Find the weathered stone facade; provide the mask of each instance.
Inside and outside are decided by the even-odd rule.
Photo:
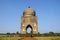
[[[32,34],[37,34],[38,33],[38,29],[37,16],[35,15],[35,11],[33,9],[29,8],[28,7],[25,11],[24,9],[23,16],[21,18],[21,26],[20,30],[21,28],[20,33],[22,34],[26,34],[27,32],[27,28],[30,27],[32,31]]]

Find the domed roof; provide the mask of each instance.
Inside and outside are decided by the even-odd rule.
[[[35,11],[33,9],[29,8],[28,8],[24,10],[24,14],[22,15],[35,15]]]

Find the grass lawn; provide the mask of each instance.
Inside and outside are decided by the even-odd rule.
[[[0,40],[21,40],[21,37],[0,37]]]
[[[55,36],[57,37],[35,37],[39,39],[37,40],[60,40],[60,37],[59,37]]]
[[[54,37],[34,37],[37,38],[39,40],[60,40],[60,37],[56,37],[58,36]],[[21,37],[0,37],[0,40],[21,40]]]

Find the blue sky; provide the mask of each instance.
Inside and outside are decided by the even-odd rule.
[[[38,18],[38,31],[41,33],[45,33],[51,31],[56,32],[60,32],[60,0],[0,0],[0,33],[5,33],[9,32],[14,33],[17,31],[21,32],[20,31],[20,28],[21,24],[20,26],[21,21],[21,17],[23,13],[24,9],[25,9],[29,6],[36,11],[36,15]]]

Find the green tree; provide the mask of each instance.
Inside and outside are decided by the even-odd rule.
[[[8,34],[10,34],[10,32],[5,33]]]
[[[54,35],[54,32],[49,32],[49,34],[50,36]]]
[[[40,32],[37,33],[40,35]]]
[[[18,30],[16,33],[17,34],[19,34]]]
[[[49,34],[54,34],[54,32],[49,32]]]
[[[30,31],[30,34],[32,34],[32,31]]]

